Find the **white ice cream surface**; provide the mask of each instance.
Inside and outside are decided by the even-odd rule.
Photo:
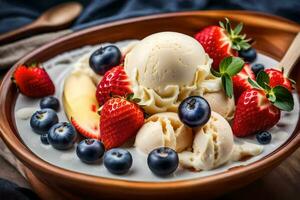
[[[295,107],[291,113],[282,112],[281,118],[278,124],[269,131],[272,133],[272,141],[269,145],[264,145],[264,149],[262,153],[245,161],[232,162],[215,169],[207,171],[193,172],[188,170],[184,170],[180,168],[171,176],[167,177],[157,177],[150,171],[147,165],[147,156],[134,148],[127,148],[131,153],[133,157],[133,164],[130,172],[124,175],[114,175],[108,172],[101,162],[96,164],[90,165],[82,163],[76,155],[76,145],[72,149],[65,151],[60,151],[53,148],[49,145],[43,145],[40,140],[40,135],[33,132],[29,124],[29,119],[24,120],[18,117],[17,111],[23,108],[30,108],[32,107],[39,108],[39,99],[34,100],[26,97],[20,94],[17,98],[15,106],[15,123],[19,134],[24,143],[36,156],[49,163],[68,170],[95,176],[132,181],[155,182],[159,182],[174,181],[192,179],[213,175],[217,173],[223,172],[233,167],[250,164],[263,158],[273,152],[285,143],[290,137],[295,129],[299,116],[299,103],[297,95],[294,93]],[[54,82],[56,89],[55,96],[60,99],[61,107],[58,113],[59,121],[67,121],[62,104],[62,92],[65,77],[75,68],[74,63],[85,54],[89,54],[98,47],[87,46],[57,56],[44,63],[45,68]],[[277,62],[269,57],[259,54],[257,60],[258,63],[262,63],[268,66],[276,66]],[[242,143],[246,142],[258,144],[254,136],[246,138],[234,138],[235,143]],[[116,46],[123,47],[130,41],[117,42]],[[242,147],[233,151],[241,151],[248,146]]]

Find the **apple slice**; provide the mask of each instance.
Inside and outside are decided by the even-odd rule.
[[[71,122],[77,130],[79,132],[85,137],[89,138],[100,139],[100,129],[99,127],[100,117],[97,112],[98,108],[98,103],[95,96],[96,92],[96,87],[93,82],[91,78],[87,75],[79,72],[75,72],[70,75],[65,81],[64,85],[63,102],[65,111],[67,116]]]

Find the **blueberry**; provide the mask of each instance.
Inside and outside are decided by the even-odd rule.
[[[48,139],[48,135],[49,134],[45,133],[41,135],[40,134],[40,139],[43,144],[48,145],[49,143]]]
[[[105,151],[105,148],[102,142],[99,141],[94,139],[85,139],[78,144],[76,151],[77,155],[80,159],[82,161],[86,163],[92,163],[100,159],[103,155]]]
[[[150,169],[154,174],[161,176],[165,176],[169,175],[175,171],[177,169],[179,161],[177,153],[174,150],[167,147],[160,147],[151,151],[149,155],[148,154],[147,162]]]
[[[251,68],[253,72],[255,75],[256,77],[259,72],[264,70],[265,68],[263,64],[260,64],[258,63],[253,65],[252,64]]]
[[[119,148],[115,148],[106,152],[104,156],[104,165],[111,173],[116,174],[124,174],[128,172],[132,165],[132,157],[129,151]]]
[[[181,121],[185,124],[190,127],[196,127],[201,126],[207,123],[210,117],[211,113],[211,109],[207,101],[203,98],[199,96],[192,96],[183,100],[179,106],[178,110],[178,114]]]
[[[92,53],[89,60],[89,64],[93,71],[98,74],[103,75],[109,70],[113,67],[119,65],[119,64],[121,60],[121,53],[118,47],[117,47],[113,45],[108,45],[110,46],[100,47],[99,49]]]
[[[48,108],[52,109],[57,111],[59,108],[59,100],[56,98],[52,96],[47,96],[49,97],[45,97],[41,99],[40,103],[40,107],[41,109]]]
[[[32,127],[33,131],[39,134],[47,133],[50,128],[55,124],[58,123],[58,117],[55,111],[51,109],[43,109],[36,111],[32,116],[30,122],[30,126]]]
[[[76,139],[77,135],[75,128],[69,123],[67,122],[60,122],[51,127],[51,128],[48,133],[48,140],[51,145],[55,148],[61,150],[63,150],[70,149],[73,145]]]
[[[272,136],[269,132],[265,131],[264,131],[257,133],[256,136],[257,141],[261,144],[269,144],[272,138]]]
[[[246,50],[243,50],[239,51],[239,56],[242,58],[246,61],[251,63],[252,62],[256,59],[257,55],[257,53],[255,49],[254,48],[250,48]]]

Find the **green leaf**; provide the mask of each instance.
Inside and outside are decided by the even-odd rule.
[[[232,57],[231,62],[228,67],[227,66],[226,73],[230,76],[231,76],[235,75],[241,71],[244,65],[244,61],[241,58],[237,57]]]
[[[257,76],[256,79],[257,83],[264,89],[266,90],[270,90],[269,84],[270,80],[268,74],[264,71],[260,71]]]
[[[267,96],[268,100],[273,103],[276,101],[276,95],[275,97],[274,93],[268,93]]]
[[[239,23],[235,28],[234,30],[234,34],[237,35],[240,33],[243,27],[243,23]]]
[[[231,56],[229,57],[227,57],[223,59],[220,63],[219,69],[221,74],[226,73],[227,69],[230,65],[232,61],[233,57]]]
[[[210,70],[212,74],[216,77],[221,77],[221,73],[218,72],[212,68]]]
[[[248,81],[254,88],[261,89],[261,88],[258,84],[258,83],[252,80],[252,79],[248,77]]]
[[[294,107],[294,102],[293,97],[290,91],[284,87],[280,86],[277,86],[273,88],[272,91],[273,92],[275,97],[276,97],[275,101],[273,102],[274,106],[275,106],[281,110],[288,111],[292,111]]]
[[[224,30],[225,28],[224,23],[221,21],[219,21],[220,28],[221,26]]]
[[[227,96],[230,98],[232,98],[233,94],[233,86],[231,78],[228,74],[224,74],[221,78],[223,87]]]

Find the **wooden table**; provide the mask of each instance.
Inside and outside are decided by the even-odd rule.
[[[264,199],[281,200],[285,199],[294,200],[299,200],[300,182],[300,149],[295,152],[280,165],[262,178],[247,186],[241,189],[234,191],[223,196],[217,199],[226,199],[241,200],[239,199],[251,200],[255,199],[256,200]],[[13,182],[19,184],[24,187],[30,187],[30,183],[26,183],[23,178],[18,171],[14,169],[4,160],[0,158],[0,177],[8,179]],[[29,176],[29,180],[35,189],[37,193],[41,192],[43,193],[42,197],[46,197],[48,200],[49,194],[46,188],[38,183]],[[1,72],[0,77],[0,83],[5,73],[5,72]]]

